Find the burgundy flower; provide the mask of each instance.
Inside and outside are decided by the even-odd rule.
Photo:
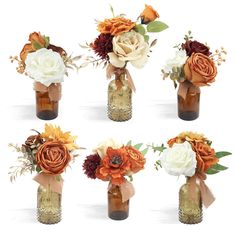
[[[107,54],[113,51],[113,47],[112,42],[113,36],[110,34],[101,34],[95,39],[94,43],[91,43],[91,47],[99,57],[104,60],[108,60],[109,58]]]
[[[186,54],[189,56],[193,55],[191,54],[194,53],[201,53],[207,56],[211,55],[211,52],[209,51],[209,47],[208,47],[205,45],[195,40],[196,41],[187,40],[189,41],[187,41],[183,44],[182,45],[182,49],[186,50]]]
[[[94,155],[90,155],[86,157],[86,159],[83,164],[83,168],[84,172],[89,178],[96,179],[96,173],[95,175],[97,167],[100,165],[101,159],[99,155],[97,154],[92,154]]]

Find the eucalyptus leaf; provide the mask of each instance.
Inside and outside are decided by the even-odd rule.
[[[221,152],[216,152],[216,156],[217,158],[221,158],[229,155],[232,155],[232,153],[225,151],[219,151]]]
[[[143,35],[145,35],[146,31],[146,29],[142,26],[144,25],[138,24],[140,25],[136,25],[134,29],[135,31]]]
[[[148,148],[146,148],[140,152],[145,156],[147,154],[148,150]]]
[[[158,21],[154,21],[150,22],[147,26],[147,31],[150,32],[160,32],[168,28],[168,24],[167,26],[164,22]]]
[[[156,151],[163,152],[166,148],[166,146],[165,148],[163,144],[162,146],[155,146],[157,147],[154,146],[152,147],[155,153]]]
[[[140,143],[133,146],[133,147],[138,150],[140,149],[140,148],[143,144],[144,143]]]
[[[220,171],[226,170],[229,168],[227,167],[226,167],[217,163],[218,164],[213,165],[215,166],[210,167],[215,170]]]

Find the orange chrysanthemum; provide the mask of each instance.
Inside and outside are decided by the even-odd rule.
[[[130,169],[130,165],[129,158],[127,154],[126,149],[123,147],[118,149],[114,149],[110,147],[108,147],[107,151],[106,156],[103,157],[100,167],[97,169],[96,173],[96,177],[102,180],[107,181],[111,181],[112,184],[116,185],[120,185],[125,182],[125,180],[124,176]]]
[[[130,20],[122,17],[116,17],[118,18],[105,19],[105,21],[103,22],[99,22],[98,27],[98,31],[102,33],[103,34],[110,34],[114,36],[118,35],[122,33],[127,32],[134,28],[136,24]]]

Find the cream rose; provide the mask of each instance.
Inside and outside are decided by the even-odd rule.
[[[109,53],[108,54],[110,62],[113,66],[121,68],[125,66],[126,62],[130,62],[133,66],[139,68],[143,67],[146,62],[148,58],[149,46],[145,41],[143,35],[134,31],[130,31],[119,35],[114,37],[112,42],[113,44],[113,52]]]
[[[190,177],[194,175],[196,170],[197,162],[196,157],[196,153],[192,150],[192,146],[189,142],[185,141],[184,143],[176,144],[176,143],[170,148],[165,149],[162,154],[161,159],[160,159],[162,167],[166,170],[168,174],[175,175],[175,176],[184,175]]]
[[[98,154],[102,159],[106,154],[108,146],[109,147],[114,148],[112,149],[117,149],[123,146],[122,144],[112,139],[108,139],[104,141],[99,144],[98,145],[93,151],[97,153],[98,153]]]
[[[32,78],[36,81],[39,82],[48,87],[50,84],[55,83],[61,83],[63,80],[64,75],[66,71],[66,68],[64,63],[63,60],[59,54],[59,53],[55,52],[50,49],[50,50],[43,48],[28,54],[25,61],[26,67],[26,73]]]

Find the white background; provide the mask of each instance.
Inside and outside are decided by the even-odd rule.
[[[180,224],[177,217],[178,199],[178,190],[184,182],[184,178],[177,179],[166,174],[164,170],[155,171],[154,164],[158,157],[151,152],[147,155],[147,164],[145,169],[133,177],[136,194],[131,200],[129,218],[121,223],[107,219],[107,183],[98,180],[94,181],[87,178],[82,171],[83,160],[99,142],[109,137],[117,138],[125,143],[131,139],[136,142],[161,144],[182,131],[189,130],[204,133],[208,138],[213,140],[213,146],[217,151],[226,150],[235,153],[235,66],[236,59],[235,42],[235,8],[232,1],[181,0],[177,1],[163,0],[146,2],[154,7],[160,14],[160,19],[171,27],[163,33],[152,35],[159,40],[146,66],[141,71],[129,65],[137,90],[133,97],[133,119],[127,122],[119,123],[110,121],[106,116],[107,90],[108,82],[105,77],[105,69],[88,67],[76,73],[72,72],[63,84],[63,97],[60,103],[59,117],[51,122],[60,125],[63,130],[69,130],[78,135],[78,144],[87,148],[64,175],[65,182],[63,192],[63,219],[59,224],[50,226],[38,223],[36,219],[36,195],[37,185],[29,175],[17,179],[14,185],[10,183],[8,173],[9,167],[15,164],[16,156],[7,146],[9,142],[21,143],[31,134],[30,129],[43,130],[45,122],[35,118],[35,97],[30,79],[19,74],[15,70],[16,65],[12,65],[8,59],[10,55],[18,55],[28,38],[29,33],[37,31],[50,36],[52,43],[63,47],[68,53],[73,52],[74,55],[87,53],[79,47],[79,43],[91,42],[97,35],[95,19],[102,20],[110,17],[109,4],[113,6],[117,14],[126,13],[128,18],[135,20],[144,8],[145,1],[118,0],[80,1],[76,0],[56,1],[43,0],[39,1],[15,0],[1,0],[0,7],[1,36],[0,43],[1,78],[0,105],[1,109],[0,136],[0,236],[6,230],[4,235],[39,235],[64,234],[71,230],[73,235],[122,235],[144,233],[151,235],[176,234],[174,235],[227,233],[235,222],[235,179],[236,175],[235,166],[236,162],[234,156],[226,157],[221,163],[229,167],[228,171],[209,177],[206,182],[216,197],[216,202],[205,211],[202,224],[191,226]],[[190,28],[196,39],[202,42],[208,42],[212,50],[223,45],[228,51],[227,62],[221,66],[215,83],[210,87],[202,88],[200,116],[196,121],[186,122],[177,118],[176,105],[176,91],[169,80],[163,82],[160,71],[166,60],[174,54],[173,45],[182,41],[184,35]]]

